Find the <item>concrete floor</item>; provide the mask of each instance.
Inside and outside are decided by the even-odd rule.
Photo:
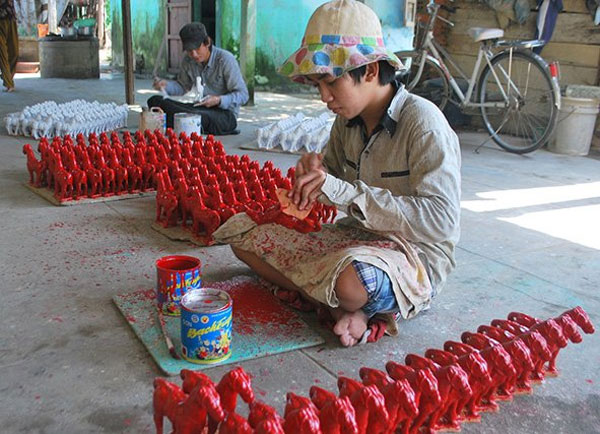
[[[188,243],[170,241],[150,229],[154,213],[153,197],[72,207],[54,207],[22,186],[27,179],[26,162],[20,148],[31,139],[8,137],[2,127],[0,138],[0,268],[4,301],[0,307],[0,431],[6,433],[33,433],[152,432],[152,381],[160,372],[110,299],[114,294],[155,286],[154,259],[165,254],[192,254],[204,260],[204,281],[216,281],[251,272],[234,258],[227,247],[198,248]],[[600,299],[597,292],[600,277],[600,161],[593,157],[567,157],[542,150],[526,156],[509,155],[489,143],[478,155],[472,151],[486,134],[464,133],[460,135],[463,154],[463,194],[462,235],[457,252],[458,266],[429,311],[402,325],[399,338],[384,338],[378,344],[348,349],[341,348],[327,331],[327,345],[249,361],[242,366],[252,374],[258,397],[282,410],[286,391],[306,394],[313,384],[334,390],[337,373],[356,378],[361,365],[382,368],[387,360],[402,361],[407,352],[421,354],[428,348],[438,348],[447,340],[459,340],[460,334],[516,309],[545,319],[577,305],[582,305],[600,327]],[[561,376],[535,388],[533,395],[516,397],[513,402],[502,404],[499,414],[485,414],[482,424],[463,424],[464,433],[600,433],[600,344],[600,333],[584,337],[583,344],[568,346],[558,357]],[[18,76],[16,93],[0,95],[0,116],[49,99],[64,101],[78,98],[123,102],[124,87],[122,77],[103,76],[102,80],[76,81]],[[247,153],[238,147],[253,140],[255,127],[301,109],[312,115],[325,109],[318,101],[271,94],[257,94],[257,106],[241,110],[241,135],[221,138],[229,153]],[[253,160],[273,160],[278,167],[287,168],[295,162],[297,156],[248,151]],[[144,103],[151,83],[137,80],[137,103]],[[205,371],[217,380],[231,365]],[[138,113],[131,113],[130,127],[137,127]]]

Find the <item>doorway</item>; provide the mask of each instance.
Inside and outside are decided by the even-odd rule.
[[[192,15],[193,21],[204,23],[208,34],[214,43],[216,40],[216,0],[193,0]]]

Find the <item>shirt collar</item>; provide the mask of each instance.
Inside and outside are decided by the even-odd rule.
[[[208,60],[205,66],[205,68],[211,68],[215,62],[216,50],[214,45],[211,45],[211,52]]]
[[[393,136],[395,133],[397,125],[397,121],[393,119],[390,115],[392,112],[392,106],[395,101],[393,97],[385,111],[374,130],[374,131],[378,131],[384,129],[388,132],[390,136]],[[350,128],[359,125],[364,125],[363,119],[359,116],[357,116],[347,121],[346,126]],[[397,92],[401,85],[397,82],[398,81],[393,81],[392,84]]]

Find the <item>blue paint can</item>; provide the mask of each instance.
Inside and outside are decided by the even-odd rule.
[[[232,324],[232,300],[228,293],[220,290],[209,288],[202,288],[188,292],[183,297],[181,303],[181,330],[182,352],[184,359],[193,363],[204,364],[211,364],[220,362],[227,359],[231,356]]]

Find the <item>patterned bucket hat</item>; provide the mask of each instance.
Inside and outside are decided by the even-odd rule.
[[[351,70],[376,61],[385,60],[397,69],[402,69],[403,65],[394,53],[385,47],[380,22],[376,14],[367,6],[355,0],[335,0],[324,4],[315,11],[309,21],[300,48],[287,59],[279,69],[279,73],[297,82],[307,84],[306,74],[329,74],[336,78]]]

